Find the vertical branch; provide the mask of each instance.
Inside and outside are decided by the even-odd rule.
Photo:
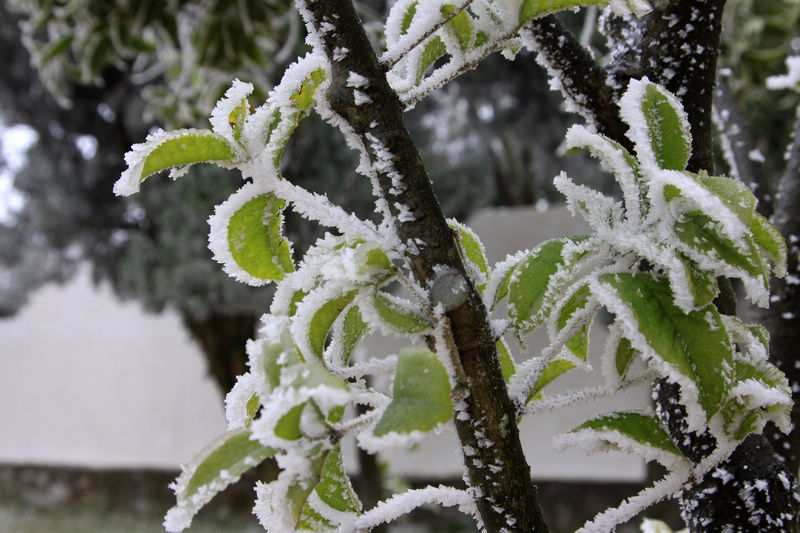
[[[787,377],[794,394],[795,404],[792,411],[792,419],[795,429],[790,435],[784,435],[771,426],[766,429],[767,436],[774,446],[777,453],[785,459],[787,467],[793,472],[797,472],[800,467],[800,427],[800,405],[796,392],[800,383],[800,369],[798,365],[797,348],[800,344],[800,221],[797,210],[800,205],[800,106],[798,110],[793,133],[793,142],[789,149],[786,169],[781,179],[775,199],[775,210],[772,221],[785,238],[788,246],[787,277],[773,281],[770,309],[758,309],[757,316],[771,333],[770,352],[774,361]]]
[[[637,45],[642,52],[642,71],[652,81],[662,85],[681,99],[691,127],[692,139],[692,154],[688,164],[688,171],[706,170],[713,172],[712,127],[711,117],[721,23],[725,0],[675,0],[666,3],[666,7],[655,10],[646,18],[640,41]]]
[[[767,217],[771,216],[773,208],[773,200],[771,188],[765,177],[762,162],[754,152],[755,147],[742,112],[736,100],[729,87],[725,76],[719,74],[715,91],[713,115],[721,136],[726,158],[731,168],[732,175],[747,185],[753,192],[758,200],[758,210],[762,215]]]
[[[376,173],[382,196],[393,218],[398,237],[407,247],[406,253],[418,282],[424,286],[436,280],[436,271],[443,267],[468,279],[456,244],[444,218],[421,160],[403,123],[402,108],[398,97],[388,84],[350,0],[309,0],[306,6],[306,19],[313,27],[331,64],[332,78],[327,97],[332,110],[340,115],[362,143]],[[459,408],[454,420],[462,448],[470,453],[464,457],[470,484],[484,526],[489,533],[511,528],[516,531],[547,532],[515,423],[515,409],[508,395],[499,364],[486,310],[475,287],[468,280],[465,301],[447,313],[458,361],[465,372],[453,391]]]
[[[598,66],[590,53],[556,17],[550,15],[531,21],[526,29],[526,37],[531,39],[539,55],[537,60],[547,68],[551,75],[555,75],[559,80],[565,97],[576,105],[587,120],[596,126],[599,132],[618,142],[631,151],[632,144],[625,134],[628,128],[621,119],[613,90],[606,82],[607,74],[604,69]]]

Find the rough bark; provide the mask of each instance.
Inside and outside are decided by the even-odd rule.
[[[382,197],[392,214],[399,237],[408,247],[406,254],[418,282],[426,287],[437,279],[434,269],[443,267],[462,276],[468,287],[464,302],[446,313],[454,343],[457,375],[454,397],[463,407],[454,420],[462,447],[474,450],[476,455],[465,458],[471,490],[475,496],[479,514],[487,531],[497,532],[510,527],[516,531],[547,532],[515,423],[516,412],[507,392],[500,368],[486,310],[476,289],[469,281],[456,243],[447,225],[423,165],[403,123],[402,107],[396,93],[390,88],[351,2],[347,0],[315,0],[307,3],[309,15],[331,64],[333,78],[327,97],[332,109],[344,119],[363,143],[376,171]],[[374,104],[358,106],[346,82],[351,71],[369,79],[369,86],[360,89]],[[401,204],[409,209],[414,217],[399,217]],[[335,59],[334,49],[349,51],[344,57]],[[400,177],[401,187],[392,184],[392,176]],[[381,155],[391,153],[391,162]]]
[[[583,115],[598,128],[598,132],[614,139],[630,151],[634,148],[631,142],[625,135],[628,127],[621,119],[613,90],[606,81],[607,73],[595,60],[589,52],[555,16],[550,15],[533,21],[526,27],[540,54],[540,60],[547,64],[550,69],[558,72],[563,92],[583,110]]]
[[[714,99],[714,121],[719,129],[723,144],[727,153],[726,159],[731,167],[733,177],[737,177],[751,189],[758,200],[758,212],[767,217],[771,216],[773,209],[773,193],[764,173],[763,164],[757,159],[752,156],[755,146],[744,116],[736,100],[729,87],[725,76],[718,75]]]
[[[800,467],[800,430],[796,430],[800,422],[800,405],[797,394],[800,389],[800,367],[798,363],[797,350],[800,344],[800,217],[797,210],[800,205],[800,108],[799,108],[794,130],[794,141],[788,153],[787,166],[781,179],[775,199],[775,210],[772,221],[786,240],[788,248],[787,277],[773,280],[770,308],[756,310],[757,319],[771,332],[770,345],[771,357],[777,366],[786,374],[793,392],[795,403],[792,413],[792,420],[796,429],[789,435],[784,435],[771,425],[766,429],[765,433],[777,452],[786,462],[787,467],[793,472],[797,472]]]
[[[724,0],[678,0],[658,8],[646,19],[638,46],[642,51],[642,71],[653,81],[663,85],[679,97],[687,114],[692,134],[692,155],[686,169],[695,172],[703,170],[713,173],[712,112],[719,38]],[[728,531],[753,532],[780,532],[798,531],[796,505],[793,476],[783,465],[764,437],[753,434],[719,467],[685,489],[679,498],[684,518],[691,531],[712,533]],[[715,444],[709,435],[689,435],[674,422],[682,418],[680,411],[670,399],[677,390],[665,395],[665,390],[678,388],[662,386],[661,394],[656,394],[660,414],[668,422],[673,438],[692,461],[697,462],[709,453]],[[782,472],[785,483],[772,482],[754,506],[741,498],[750,491],[738,492],[751,486],[758,479],[775,479]],[[718,305],[723,313],[736,314],[735,301],[730,283],[722,285]],[[731,478],[719,473],[724,470]]]

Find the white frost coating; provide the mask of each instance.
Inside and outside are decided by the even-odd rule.
[[[786,62],[788,73],[784,75],[780,75],[768,77],[766,81],[767,87],[772,90],[785,89],[792,89],[800,91],[800,56],[790,56],[792,57],[787,57]]]
[[[234,259],[229,246],[228,224],[232,216],[248,202],[260,195],[272,192],[268,182],[260,183],[247,183],[224,202],[215,207],[215,211],[208,221],[210,228],[208,246],[213,254],[213,259],[220,263],[225,272],[238,281],[254,286],[260,286],[268,283],[272,280],[263,279],[253,276],[240,267]],[[277,177],[272,173],[272,179]]]
[[[644,335],[639,331],[638,322],[629,306],[620,298],[613,287],[596,280],[590,283],[590,290],[598,299],[604,303],[609,311],[615,314],[623,335],[630,340],[633,348],[639,352],[648,365],[669,381],[680,385],[680,401],[686,408],[687,414],[686,419],[688,431],[698,431],[705,427],[706,421],[706,414],[699,402],[699,391],[695,382],[691,378],[684,375],[675,367],[662,359],[650,345]]]
[[[369,81],[366,77],[359,74],[354,71],[349,72],[346,84],[347,87],[356,88],[365,88],[369,86]]]
[[[306,360],[318,359],[321,354],[317,354],[312,350],[309,337],[311,322],[315,315],[324,305],[330,301],[343,296],[351,289],[347,286],[332,283],[328,283],[312,291],[297,304],[296,313],[292,319],[290,328],[292,337],[296,344],[298,349]]]
[[[366,104],[372,103],[372,99],[365,93],[358,90],[354,90],[353,93],[354,99],[354,103],[358,106]]]
[[[579,125],[574,125],[567,132],[565,139],[565,145],[567,149],[584,148],[588,150],[599,159],[602,167],[612,174],[619,184],[625,201],[626,217],[631,223],[638,225],[642,223],[643,212],[640,203],[640,193],[636,175],[625,157],[624,149],[613,145],[609,140],[595,133],[589,131],[586,127]]]
[[[176,505],[167,511],[163,524],[165,530],[171,533],[177,533],[189,527],[195,514],[218,493],[237,480],[239,476],[226,475],[225,471],[221,471],[219,476],[207,484],[200,487],[190,496],[186,495],[185,491],[199,464],[208,457],[208,455],[230,438],[240,431],[234,430],[225,433],[217,437],[195,456],[189,464],[180,466],[182,471],[178,478],[169,486],[174,492],[176,496]]]
[[[561,452],[570,447],[577,447],[589,454],[616,450],[641,456],[647,461],[655,460],[671,471],[688,469],[689,464],[685,458],[670,452],[641,443],[618,431],[610,429],[606,430],[584,429],[577,431],[555,436],[553,440],[554,446],[557,451]]]
[[[343,235],[353,238],[361,238],[379,242],[388,249],[398,245],[391,235],[384,235],[372,222],[359,219],[355,214],[347,212],[339,206],[333,203],[325,196],[311,192],[282,178],[272,184],[272,189],[276,195],[290,203],[294,211],[308,220],[317,222],[325,226],[335,228]]]
[[[224,97],[219,100],[212,111],[209,121],[214,132],[224,137],[232,144],[236,144],[237,142],[234,137],[234,130],[230,123],[230,116],[233,111],[246,100],[247,96],[253,92],[254,88],[252,84],[243,82],[238,79],[234,79],[231,86],[225,93]],[[249,116],[248,112],[244,115]]]
[[[614,13],[619,16],[624,17],[632,15],[641,16],[649,13],[652,9],[648,2],[644,0],[610,0],[609,6]]]
[[[673,496],[681,490],[690,477],[690,471],[684,471],[670,473],[652,486],[627,499],[617,508],[607,510],[594,517],[591,521],[587,521],[576,533],[594,533],[614,531],[616,526],[631,519],[644,509]]]
[[[516,267],[529,252],[529,250],[520,250],[497,263],[491,268],[485,289],[482,296],[484,301],[485,306],[489,309],[493,308],[497,292],[502,282],[512,269]]]
[[[371,454],[374,454],[389,448],[407,448],[423,440],[427,433],[419,430],[415,430],[409,433],[405,433],[391,432],[379,437],[374,435],[371,428],[357,434],[357,441],[360,448]]]
[[[689,533],[687,528],[675,532],[665,523],[663,521],[650,519],[645,518],[642,523],[640,527],[641,529],[641,533]]]
[[[225,402],[225,413],[228,426],[228,430],[243,428],[250,419],[247,410],[247,404],[254,395],[258,395],[261,391],[262,387],[260,387],[261,377],[248,372],[238,376],[236,382],[230,392],[226,395]]]
[[[477,508],[471,496],[465,491],[450,487],[440,486],[411,490],[395,495],[388,499],[378,503],[373,509],[364,513],[349,524],[345,524],[339,529],[339,533],[349,533],[355,530],[368,529],[382,523],[391,521],[423,505],[433,503],[449,507],[456,506],[463,513],[472,516],[477,516]]]
[[[181,129],[167,132],[160,129],[147,136],[145,142],[132,145],[131,149],[124,156],[127,167],[118,180],[114,184],[113,192],[119,196],[128,196],[139,191],[141,181],[148,176],[141,176],[147,158],[153,150],[166,141],[189,135],[206,136],[213,135],[219,139],[228,142],[224,137],[211,133],[206,130],[194,129]],[[235,144],[228,143],[236,157],[243,155]],[[215,163],[226,168],[231,166],[215,160]],[[181,170],[171,175],[176,176],[181,175]],[[188,168],[191,164],[182,166],[182,170]]]
[[[641,104],[648,86],[654,86],[667,100],[678,115],[682,131],[687,132],[691,130],[685,112],[676,97],[658,85],[652,84],[646,76],[639,80],[631,80],[626,91],[619,101],[620,113],[621,118],[630,126],[626,135],[634,143],[637,156],[642,165],[647,167],[645,171],[649,173],[660,168],[650,142],[647,123]]]

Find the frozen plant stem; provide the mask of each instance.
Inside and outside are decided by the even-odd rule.
[[[408,244],[407,255],[417,281],[425,287],[434,277],[434,267],[438,265],[454,269],[469,281],[455,241],[435,196],[430,181],[403,122],[403,108],[397,95],[389,85],[350,0],[313,0],[306,3],[309,16],[331,65],[332,81],[327,97],[331,108],[345,120],[362,142],[376,172],[382,195],[389,206],[401,242]],[[464,406],[454,419],[461,445],[475,450],[475,455],[465,458],[471,490],[486,531],[493,533],[503,530],[544,533],[548,531],[543,518],[515,423],[516,413],[506,389],[484,305],[475,287],[468,281],[468,293],[464,302],[447,313],[459,359],[467,380],[456,383],[453,394],[457,403]],[[357,106],[353,92],[346,84],[351,72],[368,79],[368,84],[358,89],[375,104]],[[402,188],[393,187],[392,175],[400,175]],[[404,206],[413,216],[400,216],[400,206]],[[385,164],[387,152],[391,157],[391,170]],[[338,49],[349,51],[343,56],[333,53]]]

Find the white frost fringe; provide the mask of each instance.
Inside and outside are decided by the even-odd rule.
[[[355,531],[365,531],[379,524],[391,521],[427,503],[436,503],[447,507],[456,506],[462,513],[474,516],[478,511],[472,498],[467,492],[450,487],[440,486],[411,490],[394,496],[377,504],[374,508],[358,517],[351,523],[342,525],[339,529],[339,533],[351,533]]]

